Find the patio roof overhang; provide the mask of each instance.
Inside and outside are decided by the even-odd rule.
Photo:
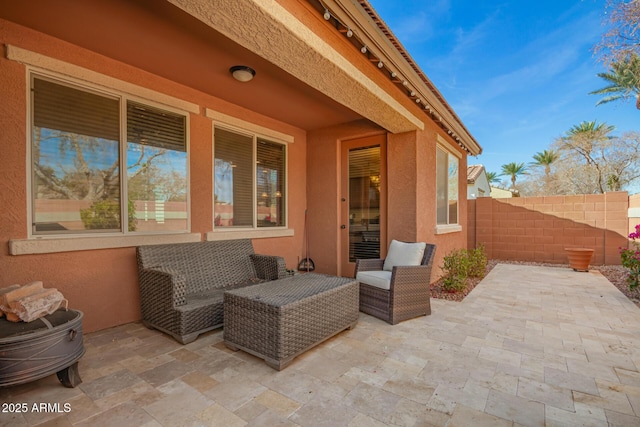
[[[286,71],[293,76],[341,104],[393,133],[425,129],[423,120],[412,112],[339,52],[329,43],[306,25],[279,3],[268,0],[233,0],[204,2],[200,0],[167,0],[202,22],[220,32],[235,42]]]

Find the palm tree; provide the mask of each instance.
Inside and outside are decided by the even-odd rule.
[[[577,125],[572,126],[569,131],[566,132],[566,138],[570,138],[579,134],[583,135],[586,134],[590,134],[590,136],[594,136],[599,137],[604,136],[609,137],[608,134],[612,132],[616,126],[608,125],[604,122],[602,123],[598,123],[594,120],[595,121],[584,121]]]
[[[590,94],[601,95],[606,95],[595,104],[598,105],[619,100],[627,100],[631,98],[636,98],[636,108],[640,110],[640,57],[636,54],[632,54],[625,59],[611,63],[610,73],[598,73],[598,77],[604,79],[609,85],[596,91],[590,92]]]
[[[615,129],[615,126],[608,125],[605,123],[598,123],[595,121],[582,121],[579,125],[575,125],[561,138],[564,144],[563,148],[570,148],[575,150],[585,158],[588,164],[592,164],[594,161],[591,155],[594,143],[612,138],[609,134]]]
[[[486,176],[490,184],[498,183],[501,180],[499,180],[497,172],[486,172]]]
[[[603,142],[611,139],[610,133],[616,128],[605,123],[598,123],[595,121],[583,121],[578,125],[574,125],[561,139],[562,144],[560,149],[572,151],[582,157],[588,166],[596,169],[598,188],[602,194],[605,190],[604,173],[603,166],[596,153],[594,153],[594,148],[598,151],[598,148]]]
[[[536,161],[531,163],[534,166],[544,166],[545,170],[545,176],[549,178],[551,164],[556,161],[559,157],[559,153],[553,149],[547,150],[541,152],[537,152],[532,158]]]
[[[524,163],[517,163],[513,162],[511,163],[505,164],[501,166],[502,174],[500,175],[506,175],[511,177],[512,186],[515,190],[515,185],[517,176],[527,174],[526,167]]]

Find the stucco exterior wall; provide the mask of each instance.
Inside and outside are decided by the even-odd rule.
[[[42,279],[46,287],[54,287],[60,290],[69,301],[69,306],[85,312],[84,329],[89,332],[140,319],[135,249],[131,247],[99,250],[66,252],[37,255],[9,255],[9,239],[27,239],[29,224],[27,209],[28,188],[27,183],[27,75],[25,65],[9,60],[3,55],[0,59],[0,122],[0,143],[4,148],[0,163],[3,184],[0,189],[0,287]],[[202,111],[206,108],[221,112],[270,129],[293,136],[295,142],[288,145],[288,212],[289,228],[294,230],[293,237],[254,239],[256,252],[285,256],[289,268],[294,268],[303,247],[302,243],[306,194],[306,133],[300,129],[251,112],[220,99],[175,83],[138,69],[6,21],[0,20],[0,44],[9,44],[26,49],[199,105]],[[190,162],[191,232],[203,234],[212,231],[213,224],[212,141],[212,120],[199,113],[190,115]]]
[[[408,241],[423,241],[436,244],[437,248],[432,277],[432,281],[439,277],[443,257],[452,250],[466,247],[467,234],[466,229],[467,217],[466,196],[466,173],[459,174],[459,222],[461,230],[443,234],[436,234],[436,186],[435,181],[437,128],[428,124],[426,131],[408,132],[400,134],[387,134],[386,162],[387,166],[387,244],[393,239]],[[345,125],[310,132],[308,136],[308,204],[310,228],[310,252],[318,273],[340,274],[340,261],[344,255],[340,251],[340,147],[341,141],[368,136],[383,131],[365,120]],[[466,156],[450,143],[447,149],[460,154],[459,165],[460,171],[466,171]],[[382,248],[383,256],[387,248]]]
[[[458,223],[460,226],[460,230],[444,233],[435,233],[436,227],[436,192],[435,181],[428,188],[431,193],[423,200],[427,205],[423,208],[425,225],[422,240],[427,241],[431,238],[437,246],[432,275],[432,280],[442,276],[443,257],[455,250],[465,248],[467,244],[467,237],[468,231],[466,187],[467,180],[466,173],[468,158],[456,144],[449,144],[447,148],[460,154],[459,163],[458,190]],[[436,154],[435,149],[428,151],[432,157],[429,158],[425,170],[428,171],[435,171],[436,167]],[[434,175],[424,174],[424,179],[436,181]]]
[[[389,243],[392,239],[404,241],[416,241],[418,233],[418,211],[419,197],[424,197],[420,192],[419,183],[418,158],[424,154],[420,152],[420,145],[418,140],[419,132],[410,132],[389,136],[387,151],[388,187],[388,215],[387,226]]]
[[[384,133],[384,130],[366,120],[362,120],[347,124],[323,129],[315,130],[308,133],[307,156],[307,200],[310,235],[309,244],[309,252],[315,264],[317,272],[329,274],[339,274],[340,263],[342,256],[340,245],[340,203],[341,191],[340,184],[341,164],[340,153],[342,141]],[[304,258],[304,250],[299,255]]]

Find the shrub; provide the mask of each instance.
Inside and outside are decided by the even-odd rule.
[[[487,263],[487,258],[485,249],[483,245],[480,245],[474,249],[467,251],[469,260],[468,275],[470,277],[482,278],[485,276],[485,272]]]
[[[627,279],[630,289],[633,290],[640,285],[640,245],[637,239],[640,239],[640,224],[636,224],[634,233],[629,234],[629,238],[632,239],[632,244],[633,248],[627,249],[620,248],[620,250],[622,265],[629,270],[629,275]]]
[[[445,272],[443,279],[443,289],[448,292],[456,292],[463,291],[467,285],[467,278],[474,277],[480,278],[484,277],[487,260],[485,248],[481,245],[476,248],[471,250],[461,249],[453,251],[444,257],[444,264],[442,268]]]
[[[466,287],[469,268],[469,259],[468,252],[464,249],[460,249],[452,252],[444,257],[444,264],[442,268],[446,273],[443,279],[443,290],[450,292],[456,292],[464,290]]]

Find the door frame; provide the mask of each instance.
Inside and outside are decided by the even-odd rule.
[[[340,154],[340,189],[339,206],[340,236],[339,238],[338,275],[348,277],[354,277],[355,262],[349,262],[349,151],[353,149],[377,146],[380,146],[380,253],[382,258],[386,255],[387,245],[387,133],[380,133],[341,141]]]

